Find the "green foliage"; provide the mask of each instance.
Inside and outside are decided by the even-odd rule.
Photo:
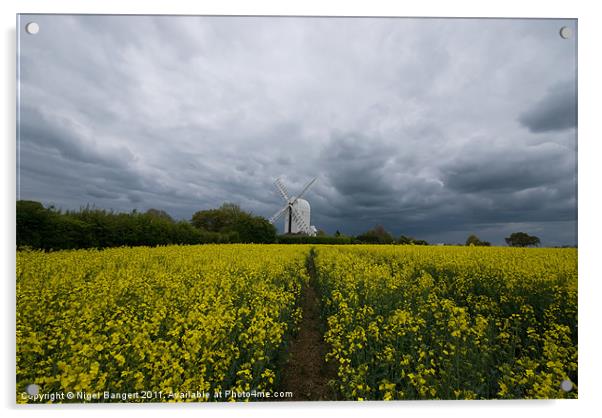
[[[409,245],[413,243],[414,239],[411,237],[406,237],[408,236],[401,235],[398,240],[398,243],[404,245]]]
[[[134,211],[130,213],[120,213],[87,207],[74,211],[62,212],[51,207],[45,208],[41,203],[32,201],[16,201],[17,229],[17,248],[27,247],[46,250],[53,250],[87,248],[103,248],[119,246],[133,246],[146,245],[150,246],[176,244],[197,244],[207,242],[220,242],[219,238],[198,230],[186,221],[175,222],[165,211],[151,209],[145,213]]]
[[[236,228],[236,224],[242,218],[250,215],[242,211],[238,205],[229,203],[225,203],[219,208],[199,211],[193,214],[191,221],[192,225],[199,229],[211,232],[221,232],[230,231]]]
[[[274,243],[276,240],[276,228],[263,217],[255,216],[250,213],[244,211],[237,205],[229,203],[225,203],[220,208],[200,211],[196,212],[192,217],[191,223],[200,230],[220,234],[229,238],[226,242],[255,243]]]
[[[62,212],[51,207],[45,208],[41,203],[32,201],[17,201],[17,248],[29,247],[34,249],[53,250],[87,248],[102,248],[122,246],[150,246],[180,244],[225,243],[272,243],[276,241],[276,228],[264,219],[245,212],[235,205],[225,204],[218,209],[197,212],[191,222],[175,220],[163,210],[150,209],[143,214],[134,210],[128,214],[87,207],[74,211]]]
[[[506,243],[510,246],[517,247],[538,246],[540,243],[540,239],[535,236],[531,236],[526,233],[522,232],[517,232],[510,235],[510,236],[505,238]]]
[[[146,211],[146,215],[147,215],[154,218],[167,221],[173,223],[174,221],[172,217],[166,212],[162,210],[151,208]]]
[[[274,243],[276,240],[276,228],[265,219],[258,216],[245,215],[240,217],[234,227],[234,231],[238,234],[239,242],[248,243]]]
[[[424,240],[418,240],[412,237],[408,237],[403,235],[401,235],[397,241],[398,244],[405,245],[428,245],[428,242]]]
[[[476,235],[472,234],[467,238],[466,242],[466,246],[491,246],[491,243],[486,241],[481,241]]]
[[[20,200],[16,204],[16,215],[17,243],[17,247],[28,246],[35,248],[43,248],[43,237],[47,232],[50,227],[50,222],[51,212],[43,207],[40,202]]]
[[[357,236],[358,240],[364,243],[377,244],[390,244],[394,242],[394,239],[390,233],[383,228],[385,227],[379,225],[362,234]]]

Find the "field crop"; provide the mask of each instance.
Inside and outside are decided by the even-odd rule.
[[[212,245],[123,248],[48,252],[18,251],[16,267],[16,387],[17,402],[129,402],[242,400],[224,392],[278,391],[285,364],[284,360],[299,328],[303,326],[301,304],[303,286],[311,286],[318,296],[311,306],[320,308],[326,332],[316,340],[334,370],[331,384],[337,399],[414,399],[577,398],[577,249],[348,245],[281,245],[225,244]],[[29,384],[36,384],[40,394],[77,394],[72,398],[31,399],[24,395]],[[572,382],[572,391],[561,390],[561,381]],[[303,370],[303,365],[295,364],[291,370]],[[308,369],[321,370],[314,363]]]
[[[309,248],[301,246],[208,245],[194,246],[146,247],[53,252],[18,252],[17,257],[17,401],[27,401],[22,395],[28,384],[38,384],[40,393],[63,393],[89,394],[107,391],[114,394],[141,393],[134,401],[179,400],[167,395],[186,392],[205,393],[210,396],[183,400],[210,400],[215,392],[226,391],[272,390],[277,376],[277,359],[302,315],[296,304],[302,283],[307,280],[305,261]],[[106,401],[121,401],[125,399],[102,399]]]
[[[318,248],[314,260],[318,287],[323,299],[324,315],[327,319],[326,340],[331,347],[326,359],[336,365],[338,377],[335,383],[340,397],[346,399],[433,399],[554,398],[577,397],[577,249],[523,249],[509,248],[378,246],[326,247]],[[564,392],[559,385],[566,379],[574,385],[572,391]]]

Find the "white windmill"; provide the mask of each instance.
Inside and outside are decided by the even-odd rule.
[[[286,203],[283,207],[270,218],[269,222],[273,224],[277,221],[284,215],[284,233],[304,233],[310,236],[315,236],[317,231],[315,227],[310,224],[310,206],[307,200],[301,198],[303,195],[318,178],[312,179],[302,190],[297,196],[289,197],[289,193],[279,177],[274,183],[279,193]]]

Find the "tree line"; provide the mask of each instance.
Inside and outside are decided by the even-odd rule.
[[[381,225],[377,225],[367,231],[356,236],[348,236],[341,233],[337,230],[333,236],[329,236],[323,231],[319,230],[317,236],[311,237],[302,234],[281,236],[277,239],[279,243],[299,243],[322,244],[386,244],[409,245],[431,245],[425,240],[403,235],[396,238]],[[540,242],[539,238],[522,232],[516,232],[505,238],[505,242],[510,246],[517,247],[538,246]],[[479,239],[475,234],[470,234],[465,243],[445,244],[443,245],[470,246],[491,246],[490,242]]]
[[[381,244],[428,245],[427,241],[403,235],[396,239],[380,225],[356,236],[349,236],[336,231],[332,237],[320,230],[315,238],[302,234],[292,235],[278,235],[276,228],[263,217],[254,215],[241,209],[238,205],[226,203],[218,208],[198,211],[194,213],[190,220],[175,220],[163,210],[151,209],[144,212],[132,211],[128,213],[122,213],[86,206],[77,211],[63,211],[52,206],[45,207],[38,201],[18,200],[16,204],[17,247],[52,250],[87,248],[102,248],[124,246],[149,246],[181,244],[230,243],[268,243],[351,244]],[[506,243],[511,246],[526,246],[539,245],[539,239],[520,232],[506,238]],[[465,245],[490,245],[489,242],[479,240],[475,235],[470,235]]]
[[[145,212],[132,211],[126,214],[87,206],[77,211],[62,211],[50,206],[46,208],[40,202],[20,200],[16,204],[17,248],[29,247],[37,249],[52,250],[86,248],[102,248],[124,246],[149,246],[181,244],[230,243],[270,243],[276,241],[276,229],[266,220],[243,211],[235,205],[227,204],[218,209],[196,212],[190,221],[176,221],[164,211],[156,209],[150,209]],[[220,223],[222,219],[227,219],[225,223]]]

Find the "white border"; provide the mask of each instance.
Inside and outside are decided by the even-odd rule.
[[[399,2],[374,0],[301,1],[255,0],[218,1],[152,0],[127,3],[123,0],[85,1],[68,0],[5,0],[0,3],[3,41],[2,72],[3,98],[0,102],[3,134],[0,166],[3,184],[0,217],[2,224],[0,241],[3,272],[3,316],[4,334],[0,345],[3,370],[0,386],[1,403],[6,416],[84,416],[128,415],[163,416],[167,414],[191,415],[302,416],[309,414],[333,414],[335,408],[346,415],[375,414],[387,416],[430,416],[463,417],[478,416],[505,417],[525,413],[549,416],[589,416],[594,410],[602,376],[600,365],[600,343],[598,319],[602,316],[596,296],[600,294],[601,270],[598,266],[598,251],[602,246],[600,193],[596,188],[600,174],[598,159],[600,155],[600,79],[602,72],[600,48],[602,16],[595,8],[596,2],[516,0],[496,1],[445,0]],[[15,14],[19,13],[121,13],[131,14],[226,14],[386,16],[491,17],[525,17],[578,18],[579,42],[579,323],[579,374],[580,400],[523,402],[519,401],[366,403],[291,403],[255,405],[111,405],[107,407],[15,408],[14,403],[15,304],[14,299],[15,168]]]

